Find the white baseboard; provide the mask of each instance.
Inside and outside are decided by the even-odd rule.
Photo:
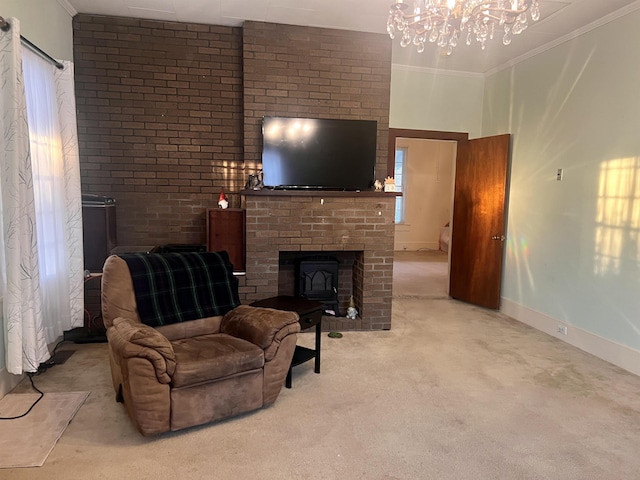
[[[14,375],[9,373],[5,367],[0,370],[0,399],[4,397],[8,393],[24,378],[24,375]]]
[[[516,320],[559,339],[569,344],[632,373],[640,376],[640,351],[607,339],[575,326],[533,310],[507,299],[502,298],[501,312]],[[567,330],[567,335],[558,332],[558,326],[565,326]]]
[[[394,251],[409,251],[432,250],[439,250],[439,246],[438,242],[421,241],[419,242],[397,242],[394,246]]]

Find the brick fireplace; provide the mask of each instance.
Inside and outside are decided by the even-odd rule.
[[[282,253],[317,254],[333,254],[339,256],[345,252],[351,252],[351,291],[360,314],[357,319],[351,320],[341,317],[329,317],[324,323],[325,330],[374,330],[391,329],[391,317],[395,195],[375,192],[326,192],[268,191],[242,191],[246,217],[246,274],[241,291],[242,301],[249,302],[291,292],[283,291],[279,275]]]

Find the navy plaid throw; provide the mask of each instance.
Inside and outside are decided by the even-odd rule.
[[[238,293],[238,281],[233,275],[233,269],[226,251],[221,252],[191,253],[193,252],[154,254],[136,253],[119,255],[128,265],[132,278],[138,310],[142,323],[153,327],[214,316],[222,315],[240,305]]]

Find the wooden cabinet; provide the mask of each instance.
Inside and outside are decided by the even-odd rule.
[[[224,250],[228,252],[231,262],[234,267],[234,271],[245,271],[245,209],[230,209],[210,208],[206,213],[207,251],[217,251]]]

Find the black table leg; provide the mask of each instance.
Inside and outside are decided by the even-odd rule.
[[[321,320],[316,324],[315,347],[315,365],[314,372],[318,374],[320,373],[320,363],[321,341]]]
[[[292,389],[292,366],[290,366],[285,381],[285,387],[290,389],[291,387]]]

